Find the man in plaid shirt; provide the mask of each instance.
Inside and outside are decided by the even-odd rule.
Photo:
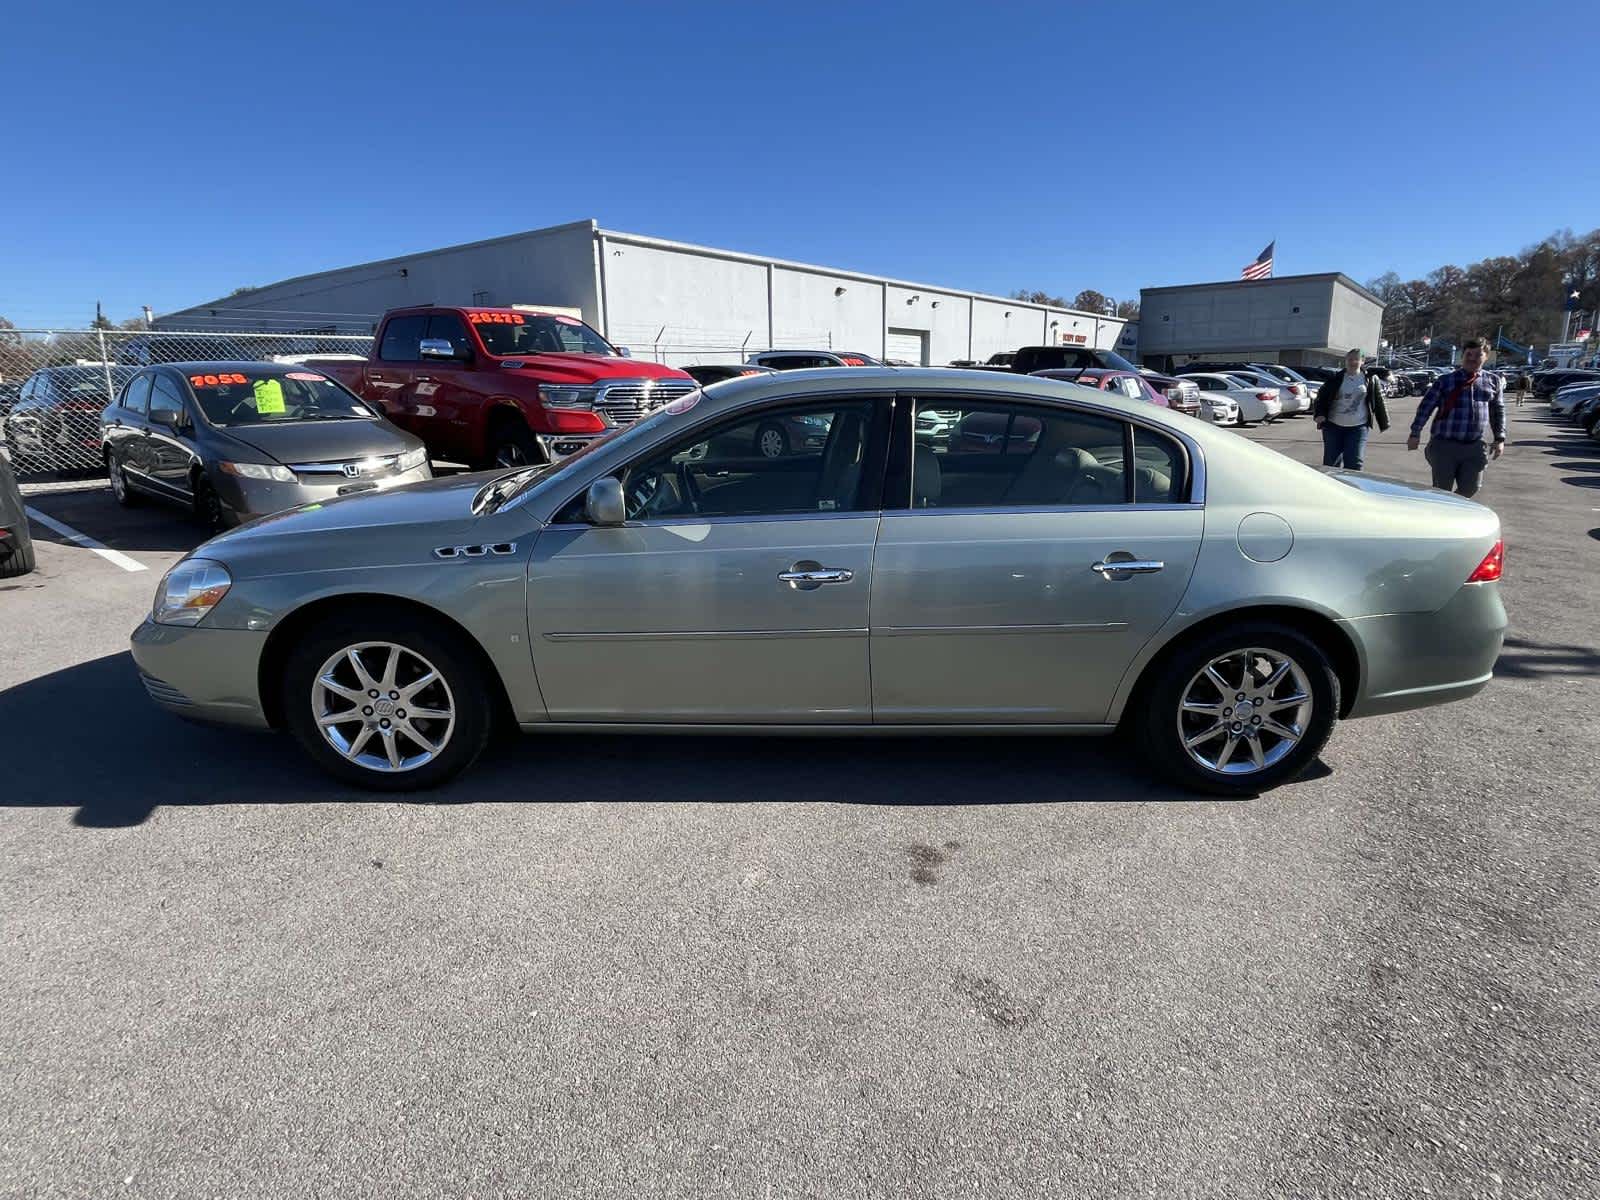
[[[1484,352],[1481,341],[1469,340],[1463,346],[1462,367],[1438,378],[1427,391],[1417,411],[1407,443],[1408,450],[1418,449],[1421,430],[1431,414],[1435,419],[1425,455],[1431,467],[1433,486],[1471,498],[1478,490],[1489,459],[1502,456],[1505,442],[1505,409],[1500,379],[1482,371]],[[1485,432],[1492,434],[1492,450],[1485,447]]]

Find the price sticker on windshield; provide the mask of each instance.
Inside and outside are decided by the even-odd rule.
[[[243,374],[233,373],[224,373],[220,374],[196,374],[188,377],[191,384],[194,388],[227,386],[236,384],[241,385],[247,384],[248,380]]]
[[[469,322],[473,324],[502,324],[521,325],[525,324],[525,319],[520,313],[490,312],[469,312]]]
[[[285,402],[281,383],[275,378],[256,380],[253,385],[253,393],[256,410],[260,414],[283,414],[285,410]]]
[[[288,372],[284,377],[288,379],[303,382],[326,382],[325,376],[318,374],[307,372]]]

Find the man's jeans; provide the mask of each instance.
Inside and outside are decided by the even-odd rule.
[[[1472,497],[1479,489],[1488,461],[1488,448],[1482,440],[1463,441],[1433,437],[1427,444],[1425,455],[1431,467],[1433,486],[1447,491],[1453,490],[1464,497]]]
[[[1363,467],[1365,447],[1370,429],[1365,425],[1354,427],[1339,426],[1328,420],[1322,428],[1324,451],[1323,465],[1333,467],[1342,465],[1348,469],[1360,471]]]

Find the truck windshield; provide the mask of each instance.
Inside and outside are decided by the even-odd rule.
[[[598,333],[576,318],[557,314],[486,312],[472,312],[469,316],[488,352],[500,357],[557,353],[574,353],[616,357],[616,350]]]
[[[354,395],[325,376],[306,370],[253,370],[243,367],[204,371],[194,370],[186,376],[207,421],[214,426],[238,426],[314,420],[376,419],[376,414]]]

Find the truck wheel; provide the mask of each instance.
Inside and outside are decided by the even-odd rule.
[[[544,463],[546,459],[542,449],[532,433],[517,419],[502,419],[494,423],[490,432],[486,466],[490,469],[513,468]]]

